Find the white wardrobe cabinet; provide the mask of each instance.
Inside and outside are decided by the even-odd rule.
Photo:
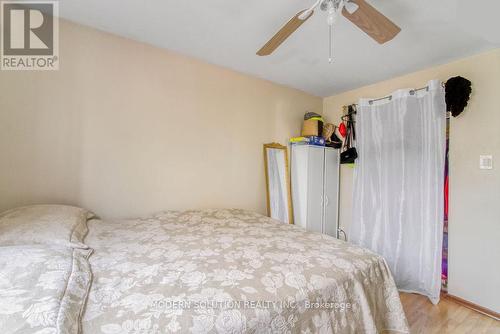
[[[292,145],[291,152],[291,177],[292,199],[295,224],[311,231],[327,234],[334,237],[338,237],[338,204],[339,182],[339,150],[331,148],[311,145]]]

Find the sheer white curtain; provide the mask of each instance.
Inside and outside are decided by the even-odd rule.
[[[356,121],[357,137],[356,147],[359,155],[356,164],[354,175],[353,221],[350,232],[352,241],[381,255],[386,259],[399,289],[403,291],[415,292],[428,296],[434,304],[439,301],[441,282],[441,268],[444,203],[443,194],[444,180],[446,111],[444,91],[438,80],[429,82],[428,91],[424,90],[411,94],[409,90],[400,90],[392,94],[392,98],[374,102],[370,104],[368,99],[360,100]]]

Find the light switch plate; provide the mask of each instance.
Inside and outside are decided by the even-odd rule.
[[[479,165],[480,169],[486,169],[490,170],[493,169],[493,156],[491,155],[480,155],[480,161]]]

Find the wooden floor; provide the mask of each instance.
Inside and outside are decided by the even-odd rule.
[[[415,294],[401,293],[401,299],[410,327],[412,334],[448,334],[446,333],[459,334],[467,333],[474,334],[482,334],[486,333],[490,334],[500,334],[500,322],[494,319],[467,308],[445,298],[441,300],[438,305],[434,305],[425,297]]]

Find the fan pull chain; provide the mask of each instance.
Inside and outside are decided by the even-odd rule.
[[[333,61],[334,46],[333,37],[333,25],[329,25],[329,63],[332,63]]]
[[[333,61],[333,52],[334,54],[333,46],[334,48],[333,41],[333,26],[335,25],[337,17],[337,13],[336,11],[338,8],[338,4],[337,7],[333,0],[328,1],[328,10],[327,23],[329,27],[329,63],[331,64]]]

